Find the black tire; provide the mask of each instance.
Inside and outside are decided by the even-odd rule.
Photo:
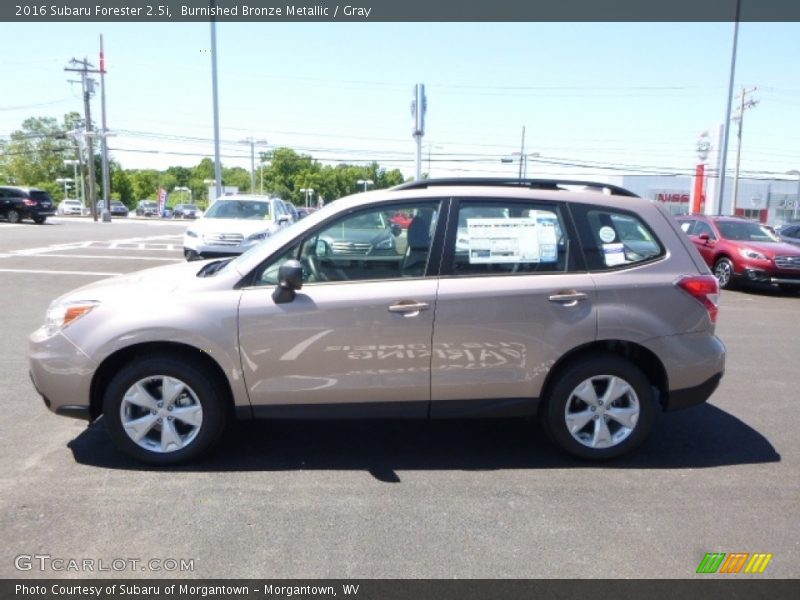
[[[598,461],[612,459],[627,453],[642,443],[651,430],[659,408],[653,389],[644,374],[628,360],[612,355],[599,355],[574,362],[559,373],[542,402],[541,420],[547,434],[561,449],[581,459]],[[587,403],[583,402],[575,392],[587,382],[600,397],[600,406],[594,409]],[[604,391],[609,389],[612,380],[616,386],[626,382],[628,392],[603,406]],[[590,439],[603,425],[609,434],[608,441],[610,445],[593,447]],[[638,409],[638,417],[631,427],[624,427],[614,416]],[[581,415],[593,415],[574,433],[570,432],[567,420],[567,404],[574,418],[573,425],[585,419]],[[585,438],[582,443],[577,437]]]
[[[715,262],[714,269],[714,274],[719,283],[720,289],[730,289],[734,287],[734,266],[731,260],[725,257],[722,257]]]
[[[9,223],[19,223],[21,220],[21,215],[17,210],[13,209],[9,209],[6,215],[6,217]]]
[[[135,459],[155,465],[171,465],[195,459],[215,445],[225,430],[229,414],[224,387],[199,365],[185,359],[159,355],[139,358],[122,368],[113,378],[105,391],[103,404],[104,418],[108,432],[118,448]],[[172,405],[161,395],[162,403],[150,410],[128,400],[126,396],[138,382],[147,392],[147,399],[157,401],[168,378],[179,392]],[[124,428],[123,419],[127,419],[129,426],[136,420],[147,420],[147,425],[141,428],[146,432],[137,443]],[[164,447],[165,438],[176,439],[180,447]],[[189,424],[187,410],[198,423]],[[164,429],[169,420],[169,430]],[[172,416],[181,413],[185,416]]]
[[[40,225],[45,223],[47,217],[37,216],[32,218],[35,223]]]
[[[779,289],[783,292],[787,294],[796,294],[800,289],[800,285],[784,284],[778,284]]]
[[[184,256],[187,261],[192,261],[199,260],[203,257],[195,251],[190,249],[184,248],[183,252]]]

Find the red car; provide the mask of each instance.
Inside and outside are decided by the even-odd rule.
[[[757,282],[775,284],[788,291],[800,289],[800,247],[780,241],[779,237],[761,224],[742,217],[691,215],[676,218],[682,229],[686,232],[717,278],[721,288],[729,288],[737,282]]]
[[[390,218],[390,222],[394,224],[398,225],[403,229],[407,229],[410,225],[411,221],[414,220],[412,216],[402,212],[398,212]]]

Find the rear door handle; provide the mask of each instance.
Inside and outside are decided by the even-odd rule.
[[[417,315],[421,311],[428,310],[430,307],[429,303],[412,301],[400,301],[394,304],[393,304],[388,307],[389,312],[396,313],[400,313],[408,317]]]
[[[573,290],[564,290],[548,296],[548,301],[561,304],[565,306],[575,306],[578,302],[583,301],[588,299],[587,294]]]

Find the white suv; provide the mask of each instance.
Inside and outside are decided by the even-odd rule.
[[[282,200],[264,196],[252,196],[238,195],[218,199],[201,218],[189,226],[184,236],[184,256],[189,260],[235,255],[239,255],[293,221]]]

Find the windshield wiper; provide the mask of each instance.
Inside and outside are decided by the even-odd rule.
[[[233,257],[228,258],[212,262],[207,264],[200,269],[197,274],[198,277],[205,277],[212,276],[233,260]]]

